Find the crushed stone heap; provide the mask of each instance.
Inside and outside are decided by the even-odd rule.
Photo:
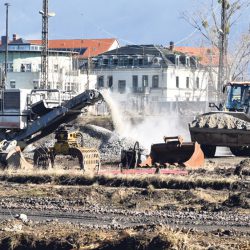
[[[203,128],[209,128],[228,129],[233,129],[250,130],[250,123],[246,121],[240,119],[227,114],[223,114],[222,113],[218,114],[212,114],[202,115],[198,117],[197,118],[197,119],[190,123],[191,128],[192,127]]]
[[[120,135],[115,132],[109,130],[102,127],[97,126],[88,124],[84,126],[80,127],[80,131],[83,133],[84,145],[86,147],[94,148],[93,147],[98,149],[101,155],[101,160],[107,162],[120,161],[120,153],[123,148],[127,149],[130,148],[134,147],[134,145],[136,141],[130,138],[124,138],[120,137]]]

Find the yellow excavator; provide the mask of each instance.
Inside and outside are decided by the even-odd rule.
[[[84,148],[83,134],[79,131],[72,130],[72,126],[68,125],[61,125],[55,132],[55,139],[57,140],[52,147],[41,147],[37,148],[34,152],[33,160],[34,162],[34,166],[38,168],[47,169],[51,166],[53,168],[55,164],[55,157],[61,155],[66,156],[70,156],[78,160],[78,165],[80,168],[82,170],[93,173],[97,173],[100,169],[100,155],[97,149],[91,148]]]

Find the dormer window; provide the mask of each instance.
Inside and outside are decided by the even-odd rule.
[[[176,56],[175,59],[175,65],[178,66],[179,66],[180,61],[179,56]]]
[[[138,59],[138,64],[141,65],[143,65],[143,59],[141,58]]]
[[[108,65],[108,59],[106,58],[104,59],[103,60],[103,65]]]
[[[112,59],[112,64],[116,66],[117,66],[119,61],[117,56],[113,56]]]
[[[133,58],[128,58],[128,64],[129,66],[133,66]]]

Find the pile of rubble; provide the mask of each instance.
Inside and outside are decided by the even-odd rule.
[[[109,130],[102,127],[97,126],[88,124],[84,126],[80,127],[80,131],[83,133],[84,145],[86,147],[93,148],[97,148],[99,151],[101,155],[101,160],[105,162],[115,162],[120,161],[120,153],[123,148],[127,149],[130,148],[134,147],[134,145],[136,141],[130,138],[124,138],[115,132]]]
[[[121,155],[121,150],[126,149],[133,148],[136,141],[130,138],[126,137],[126,138],[122,137],[117,133],[99,126],[87,124],[88,125],[78,126],[74,127],[82,133],[83,137],[84,147],[89,148],[93,148],[97,149],[100,153],[102,162],[119,162]],[[48,147],[52,147],[56,141],[53,134],[51,134],[45,138],[29,146],[25,153],[26,157],[33,159],[33,155],[32,151],[37,147],[42,147],[40,146]]]
[[[233,129],[250,130],[250,123],[246,121],[240,119],[230,115],[226,114],[218,113],[220,114],[212,114],[202,115],[200,116],[189,125],[192,127],[205,128],[209,128],[228,129]]]

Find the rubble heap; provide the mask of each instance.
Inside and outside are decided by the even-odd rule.
[[[228,129],[233,129],[250,130],[250,123],[241,119],[235,117],[227,114],[217,113],[219,114],[212,114],[202,115],[200,116],[189,125],[192,127],[205,128],[209,128]]]
[[[126,149],[134,147],[134,145],[136,141],[130,138],[124,138],[115,132],[109,130],[102,127],[97,126],[88,124],[82,127],[80,127],[80,131],[83,133],[84,145],[85,147],[96,148],[98,149],[101,155],[101,160],[104,161],[108,162],[119,161],[120,159],[120,153],[123,148],[127,148]]]

